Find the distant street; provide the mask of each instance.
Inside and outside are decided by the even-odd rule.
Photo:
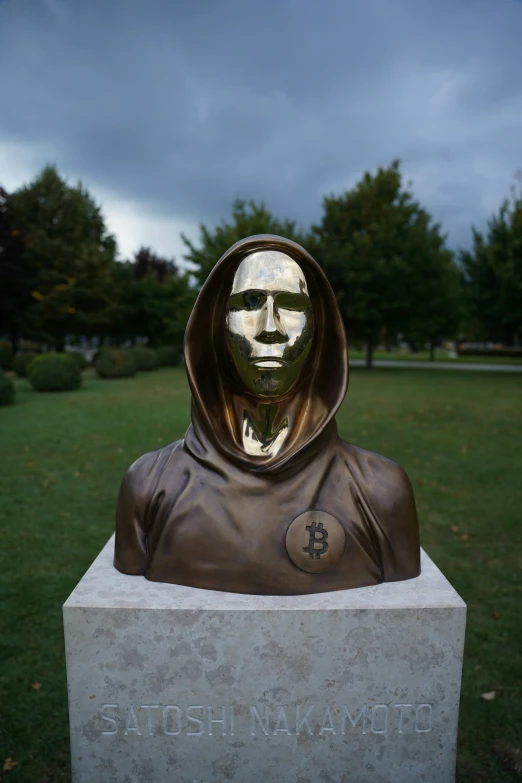
[[[397,360],[374,360],[373,365],[378,368],[408,368],[452,370],[459,370],[522,373],[522,365],[473,363],[465,363],[456,361],[441,362]],[[365,360],[361,359],[356,359],[349,362],[351,367],[365,367]]]

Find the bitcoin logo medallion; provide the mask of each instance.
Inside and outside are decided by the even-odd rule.
[[[307,511],[298,516],[289,526],[286,536],[286,547],[288,555],[294,564],[302,570],[313,573],[320,573],[326,571],[338,562],[344,552],[346,537],[344,529],[335,517],[323,511]]]

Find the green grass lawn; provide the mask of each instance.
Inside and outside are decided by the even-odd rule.
[[[34,394],[26,382],[19,380],[16,406],[0,409],[0,521],[3,540],[0,548],[0,780],[16,783],[55,783],[69,780],[67,704],[61,606],[112,532],[116,494],[125,469],[138,455],[180,437],[189,422],[190,400],[183,370],[165,370],[123,381],[100,381],[87,373],[84,388],[76,393]],[[504,741],[517,748],[522,744],[522,584],[522,376],[482,373],[412,370],[361,370],[353,370],[350,391],[337,420],[343,438],[392,457],[405,467],[413,482],[419,510],[423,545],[468,604],[468,622],[459,737],[458,781],[469,783],[505,783],[521,779],[498,758],[494,744]],[[1,772],[6,757],[18,763],[11,772]],[[491,703],[480,699],[481,692],[497,691]]]
[[[437,362],[468,363],[481,364],[501,364],[518,365],[522,366],[522,357],[480,356],[459,356],[450,358],[449,351],[442,349],[436,349],[434,361]],[[376,350],[373,357],[376,360],[386,360],[415,361],[430,362],[430,352],[426,350],[416,352],[395,350],[389,352],[381,350]],[[366,351],[360,350],[350,348],[349,353],[350,359],[354,359],[361,360],[366,359]]]

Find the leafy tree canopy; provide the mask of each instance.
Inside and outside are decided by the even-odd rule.
[[[60,348],[66,335],[92,326],[110,303],[110,289],[111,273],[116,253],[115,239],[107,232],[100,209],[81,183],[71,187],[59,175],[55,167],[47,166],[30,184],[19,189],[11,196],[12,226],[23,238],[20,264],[31,287],[31,303],[22,314],[25,328],[51,337]]]
[[[271,214],[263,203],[258,204],[254,201],[235,200],[232,209],[232,216],[230,221],[223,221],[212,230],[201,223],[199,249],[182,234],[182,238],[188,250],[185,259],[193,264],[195,268],[194,273],[199,285],[203,284],[216,263],[227,250],[236,242],[249,236],[259,234],[276,234],[303,244],[307,242],[305,235],[296,228],[295,222],[288,220],[280,220]]]
[[[410,331],[436,340],[448,326],[444,316],[450,305],[450,293],[457,280],[451,253],[444,246],[445,239],[440,232],[440,228],[403,185],[399,161],[395,161],[387,168],[380,168],[374,175],[367,172],[352,190],[338,196],[324,198],[322,222],[314,228],[314,253],[324,268],[336,295],[349,336],[365,342],[368,350],[367,363],[371,366],[373,350],[380,339],[396,338],[397,333]]]
[[[464,272],[466,296],[470,314],[475,323],[478,336],[484,339],[497,340],[510,344],[522,336],[522,197],[513,194],[513,198],[505,200],[489,221],[485,237],[473,227],[473,246],[471,251],[462,251],[461,256]]]
[[[23,323],[23,315],[32,302],[31,293],[31,283],[26,266],[23,262],[21,253],[22,247],[22,235],[14,226],[12,202],[12,197],[0,186],[0,332],[9,335],[12,340],[15,353],[18,339]]]
[[[117,340],[123,341],[127,339],[146,338],[151,346],[156,346],[169,344],[181,349],[186,324],[196,296],[196,290],[191,286],[189,273],[181,274],[173,260],[162,258],[147,248],[142,247],[134,256],[134,260],[115,265],[113,272],[115,309],[110,320],[109,334]]]
[[[149,275],[153,275],[161,283],[178,275],[179,271],[173,259],[169,259],[163,258],[154,253],[150,248],[142,246],[134,256],[133,265],[133,274],[135,279],[139,280]]]

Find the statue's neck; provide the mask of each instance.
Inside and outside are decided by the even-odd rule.
[[[246,453],[252,456],[274,457],[281,449],[288,435],[289,425],[286,417],[274,432],[274,422],[280,411],[280,406],[276,404],[262,404],[257,409],[256,414],[243,410],[242,433],[243,447]]]

